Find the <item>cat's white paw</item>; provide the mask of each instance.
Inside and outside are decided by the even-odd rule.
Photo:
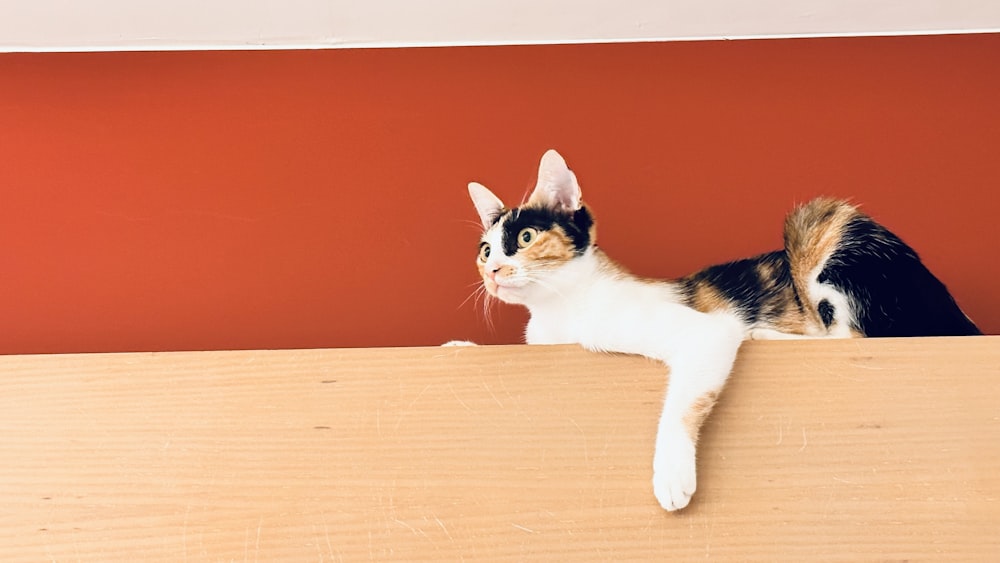
[[[469,341],[461,340],[454,340],[445,343],[441,345],[442,347],[463,346],[477,346],[477,344],[473,342]]]
[[[661,506],[668,511],[680,510],[688,505],[696,489],[697,480],[696,475],[695,445],[685,436],[673,439],[663,447],[658,443],[654,457],[653,491]]]

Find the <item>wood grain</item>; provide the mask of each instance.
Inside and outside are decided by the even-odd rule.
[[[591,354],[574,347],[495,347],[266,351],[1,357],[4,391],[0,395],[0,558],[4,561],[104,561],[607,560],[759,559],[774,560],[988,560],[1000,553],[1000,337],[746,343],[735,373],[702,434],[699,490],[690,508],[673,515],[658,508],[650,488],[652,444],[666,379],[663,368],[644,358]]]

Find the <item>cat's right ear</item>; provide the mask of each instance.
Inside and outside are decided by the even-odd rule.
[[[568,167],[564,159],[557,151],[550,149],[542,156],[539,167],[537,184],[529,199],[529,204],[539,204],[549,208],[572,213],[581,208],[581,191],[575,175]]]
[[[481,184],[472,181],[468,186],[469,193],[482,222],[484,229],[488,229],[502,213],[504,209],[504,205],[502,201],[487,188]]]

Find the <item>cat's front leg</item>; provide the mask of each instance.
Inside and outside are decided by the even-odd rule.
[[[658,433],[653,465],[653,493],[664,510],[673,511],[686,507],[696,490],[697,483],[696,466],[696,444],[680,429],[661,424]]]
[[[474,342],[463,340],[452,340],[440,345],[442,347],[448,347],[469,346],[478,346],[478,344]]]
[[[687,349],[683,355],[673,354],[673,361],[667,360],[670,369],[669,384],[658,428],[653,464],[653,493],[663,508],[669,511],[679,510],[687,506],[697,487],[696,451],[699,432],[704,421],[710,413],[731,371],[742,337],[737,331],[723,330],[705,335],[699,346]]]
[[[654,457],[654,473],[653,482],[654,494],[664,509],[671,511],[687,507],[697,487],[696,454],[698,436],[702,424],[714,405],[722,386],[716,388],[709,390],[685,407],[665,409],[660,420]],[[678,417],[681,412],[684,416]]]

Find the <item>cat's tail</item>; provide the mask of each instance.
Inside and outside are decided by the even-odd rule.
[[[848,203],[836,199],[819,198],[797,208],[786,217],[784,232],[785,249],[795,290],[803,309],[811,333],[835,336],[921,336],[982,334],[960,309],[946,288],[921,262],[917,253],[894,234]]]

